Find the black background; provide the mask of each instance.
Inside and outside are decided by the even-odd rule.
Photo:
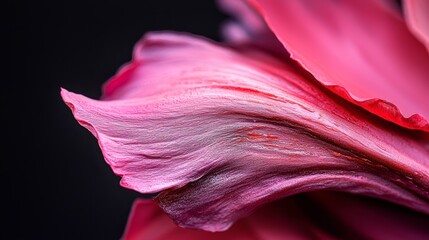
[[[60,98],[60,87],[94,98],[100,97],[102,84],[113,75],[120,66],[130,60],[133,46],[145,32],[157,30],[186,31],[219,40],[219,26],[227,17],[220,12],[214,1],[152,1],[138,0],[118,1],[49,1],[9,2],[4,38],[7,64],[3,65],[2,98],[3,139],[7,141],[3,162],[3,172],[7,172],[4,186],[12,189],[12,205],[5,205],[10,215],[8,222],[19,228],[2,229],[2,235],[12,233],[12,239],[119,239],[123,232],[132,202],[142,195],[119,186],[119,177],[114,175],[103,159],[95,138],[75,121],[70,111]]]

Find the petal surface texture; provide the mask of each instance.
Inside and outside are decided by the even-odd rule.
[[[326,192],[318,192],[309,194],[302,194],[271,203],[259,209],[253,214],[238,221],[227,231],[214,233],[198,230],[180,228],[172,222],[153,200],[140,199],[135,202],[128,221],[127,228],[122,239],[127,240],[173,240],[208,239],[261,240],[261,239],[274,240],[293,239],[298,240],[321,239],[383,239],[400,240],[404,239],[425,240],[429,235],[429,218],[421,214],[373,199],[358,197],[352,195]]]
[[[297,0],[284,1],[280,0],[251,0],[252,5],[258,10],[265,19],[268,25],[293,58],[297,61],[318,80],[335,93],[348,100],[385,119],[407,128],[422,130],[429,132],[429,55],[425,48],[409,31],[404,21],[398,12],[385,1],[372,1],[350,0],[339,1]]]
[[[237,220],[248,215],[265,203],[297,193],[325,189],[368,195],[388,200],[429,214],[429,160],[428,143],[419,132],[408,130],[378,118],[317,85],[317,81],[270,55],[255,51],[245,52],[187,35],[159,33],[147,35],[136,47],[133,62],[123,68],[105,87],[104,100],[93,100],[62,89],[62,97],[80,124],[88,129],[97,137],[104,156],[116,174],[122,176],[121,185],[143,193],[160,193],[156,199],[164,211],[180,226],[215,231],[226,230]]]
[[[405,12],[404,12],[407,23],[410,29],[415,35],[426,47],[429,52],[429,1],[423,0],[404,0],[403,4]]]

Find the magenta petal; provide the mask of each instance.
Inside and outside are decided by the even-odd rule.
[[[161,192],[156,199],[169,216],[180,226],[215,231],[226,230],[237,220],[248,215],[261,205],[283,197],[303,192],[325,189],[342,191],[373,196],[391,201],[429,214],[429,153],[427,147],[428,141],[416,133],[385,122],[312,84],[313,79],[306,78],[289,66],[262,52],[242,52],[193,37],[176,34],[149,34],[136,48],[134,61],[107,84],[104,101],[93,100],[62,89],[62,96],[80,124],[87,128],[97,137],[104,156],[116,174],[122,176],[121,185],[143,193]]]
[[[381,239],[400,240],[405,239],[424,240],[429,238],[429,217],[388,203],[367,198],[359,197],[347,194],[342,194],[329,192],[318,192],[316,193],[310,193],[309,196],[300,200],[305,202],[304,207],[309,207],[314,214],[318,214],[321,219],[332,224],[338,232],[339,239]],[[309,214],[309,217],[316,217]]]
[[[177,226],[172,221],[153,200],[140,199],[134,203],[123,238],[123,240],[167,240],[172,239],[177,240],[200,239],[250,240],[263,239],[273,240],[294,239],[393,239],[407,239],[420,240],[427,239],[429,235],[429,218],[421,214],[383,202],[351,195],[328,192],[318,192],[305,195],[303,194],[271,203],[259,209],[251,215],[236,222],[231,228],[224,232],[208,232],[199,230],[185,229]]]
[[[423,130],[429,133],[429,92],[429,55],[424,47],[408,30],[402,18],[387,4],[383,1],[366,1],[356,0],[334,1],[302,0],[279,1],[273,0],[252,0],[253,5],[264,17],[268,25],[289,52],[294,59],[315,76],[317,80],[342,97],[385,119],[411,129]]]
[[[303,212],[294,201],[293,199],[286,200],[264,207],[250,216],[243,219],[234,224],[228,231],[215,233],[198,230],[186,229],[177,226],[172,221],[153,200],[140,199],[135,202],[128,221],[127,228],[122,239],[125,240],[167,240],[171,239],[178,240],[201,239],[249,240],[264,239],[276,240],[291,239],[334,239],[329,237],[315,226],[308,220]]]
[[[404,12],[406,21],[410,29],[415,35],[426,47],[429,53],[429,1],[425,0],[406,0],[403,2],[404,8]]]

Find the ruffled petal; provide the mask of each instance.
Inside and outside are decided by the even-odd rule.
[[[425,145],[429,142],[416,133],[390,124],[348,103],[311,83],[313,79],[306,77],[270,55],[254,52],[242,52],[189,36],[165,33],[148,35],[136,48],[134,61],[124,69],[105,86],[105,101],[93,100],[62,89],[62,97],[80,124],[87,128],[97,137],[104,156],[116,174],[122,176],[121,185],[143,193],[160,193],[156,199],[169,216],[180,226],[215,231],[227,230],[236,220],[248,215],[261,205],[283,197],[303,192],[325,189],[343,191],[379,197],[429,214],[429,153]]]
[[[292,58],[296,60],[318,80],[335,93],[348,100],[385,119],[407,128],[421,130],[429,132],[429,93],[429,56],[424,47],[408,30],[402,18],[384,1],[364,1],[356,0],[334,1],[302,0],[281,1],[273,0],[250,0],[265,19],[267,24],[290,53]]]
[[[425,0],[406,0],[403,2],[405,18],[408,25],[411,31],[426,47],[429,52],[429,1]]]

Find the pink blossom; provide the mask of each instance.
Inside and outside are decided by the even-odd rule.
[[[227,24],[224,29],[230,41],[221,43],[183,33],[163,32],[146,34],[135,48],[132,62],[121,69],[105,86],[102,100],[94,100],[62,89],[61,94],[77,121],[97,137],[104,158],[116,175],[122,176],[121,185],[142,193],[159,193],[155,200],[140,200],[136,202],[124,239],[154,239],[225,238],[238,239],[328,239],[361,237],[380,240],[388,230],[392,239],[423,239],[429,236],[429,165],[429,54],[424,44],[428,44],[427,13],[415,8],[424,1],[404,1],[407,24],[394,5],[384,1],[323,1],[309,0],[301,1],[251,0],[249,6],[239,1],[220,1],[223,8],[238,15],[238,20]],[[313,219],[302,199],[307,199],[318,206],[322,214],[336,218],[343,228],[333,232]],[[355,195],[364,195],[395,203],[390,208]],[[304,195],[292,195],[315,191],[325,191]],[[394,219],[407,219],[406,224]],[[347,195],[328,191],[351,193]]]

